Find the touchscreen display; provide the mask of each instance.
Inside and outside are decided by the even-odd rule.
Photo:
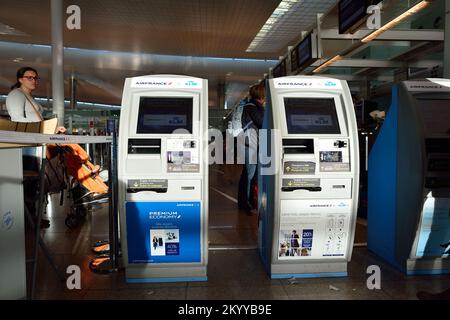
[[[193,102],[193,98],[165,97],[141,97],[139,104],[139,111],[137,129],[137,134],[171,134],[176,130],[183,129],[187,131],[187,133],[192,133]]]
[[[332,98],[284,98],[285,109],[287,128],[289,134],[341,134],[336,111],[335,100]]]

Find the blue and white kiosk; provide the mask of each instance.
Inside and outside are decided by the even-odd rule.
[[[407,81],[394,85],[392,92],[392,102],[384,122],[369,156],[368,187],[368,248],[408,275],[450,273],[450,85],[450,79],[428,79],[420,81]]]
[[[208,165],[204,153],[207,149],[208,89],[207,80],[185,76],[169,75],[153,75],[126,79],[124,89],[120,119],[118,163],[121,243],[127,282],[156,282],[207,281],[208,238],[207,234],[208,218]]]
[[[273,137],[267,143],[270,162],[264,156],[265,142],[261,138],[260,143],[259,198],[259,249],[265,267],[272,279],[297,277],[338,277],[347,275],[347,264],[352,255],[358,200],[359,178],[359,152],[356,120],[350,91],[346,82],[330,78],[311,76],[293,76],[272,79],[268,80],[266,96],[267,104],[263,128]]]

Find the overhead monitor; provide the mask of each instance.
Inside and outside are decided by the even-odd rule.
[[[286,76],[286,59],[284,59],[273,69],[272,73],[274,79],[275,78]]]
[[[177,130],[183,129],[192,134],[193,101],[193,97],[141,97],[139,103],[139,110],[137,128],[137,134],[170,134]]]
[[[299,72],[309,66],[315,61],[316,61],[318,57],[317,50],[317,38],[316,33],[309,33],[291,52],[291,69],[293,72],[297,71]]]
[[[367,11],[368,7],[373,4],[381,1],[379,0],[341,0],[338,5],[339,11],[339,34],[352,33],[356,31],[366,20],[368,16]]]
[[[294,72],[297,70],[299,66],[298,61],[298,46],[296,46],[291,52],[290,54],[291,58],[291,71]]]
[[[292,98],[286,97],[284,100],[287,128],[288,134],[339,134],[341,133],[338,120],[334,98]]]

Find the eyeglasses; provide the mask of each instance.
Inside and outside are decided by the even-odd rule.
[[[35,81],[39,81],[40,79],[40,78],[36,76],[37,77],[31,76],[24,76],[21,78],[25,78],[30,81],[35,80]]]

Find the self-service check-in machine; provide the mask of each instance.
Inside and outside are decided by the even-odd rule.
[[[368,211],[368,248],[408,275],[450,273],[450,261],[448,257],[450,248],[450,80],[440,79],[429,79],[421,81],[406,81],[394,86],[392,92],[392,104],[369,156]]]
[[[357,127],[351,95],[346,82],[334,79],[310,76],[295,76],[272,79],[268,81],[266,96],[267,104],[263,128],[269,130],[268,135],[273,137],[267,143],[271,161],[268,165],[263,156],[260,158],[259,183],[259,248],[262,259],[271,278],[312,277],[331,277],[347,275],[347,264],[351,257],[354,238],[359,186],[359,158]],[[263,151],[265,143],[260,140],[260,147]],[[280,167],[272,174],[274,166]]]
[[[203,281],[207,279],[208,163],[204,161],[204,150],[207,143],[208,99],[208,89],[207,80],[185,76],[167,75],[153,75],[126,79],[124,90],[120,120],[118,161],[121,244],[128,282],[156,282]]]

